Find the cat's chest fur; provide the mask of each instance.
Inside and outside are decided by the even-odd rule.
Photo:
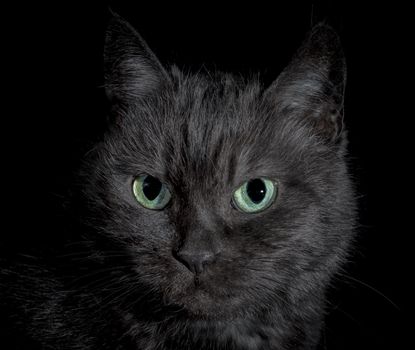
[[[173,319],[166,322],[158,322],[138,321],[134,314],[117,313],[123,325],[124,332],[123,336],[129,345],[123,344],[121,349],[128,349],[163,350],[173,350],[177,349],[186,350],[256,350],[289,349],[303,350],[314,348],[317,344],[320,331],[320,323],[323,315],[316,314],[307,320],[303,319],[300,310],[295,310],[291,315],[277,314],[277,310],[269,310],[269,315],[265,314],[260,319],[245,317],[219,321],[183,320]],[[315,303],[302,303],[301,307],[317,309]]]
[[[254,321],[246,319],[237,319],[225,322],[194,322],[185,324],[181,322],[167,326],[152,324],[141,324],[132,321],[132,314],[129,321],[126,320],[131,338],[131,344],[139,349],[154,350],[171,350],[176,349],[189,350],[193,349],[206,350],[210,349],[221,350],[255,350],[278,349],[308,349],[312,346],[315,346],[315,340],[304,343],[305,338],[314,339],[315,334],[304,334],[300,327],[296,328],[291,326],[290,324],[274,323],[264,320],[258,320]],[[309,327],[308,332],[315,333],[319,333],[319,327],[317,326],[313,329]],[[285,340],[290,333],[289,341]],[[282,318],[279,322],[285,322]]]

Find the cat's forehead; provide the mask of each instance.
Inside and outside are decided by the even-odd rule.
[[[174,145],[175,154],[172,158],[172,162],[186,163],[184,168],[190,173],[203,174],[210,179],[222,177],[223,180],[231,181],[238,167],[248,167],[252,158],[258,158],[255,154],[258,149],[267,130],[264,123],[267,117],[266,111],[261,108],[260,86],[254,83],[246,84],[228,77],[224,77],[219,81],[206,81],[195,78],[186,82],[175,91],[174,97],[174,116],[166,118],[167,123],[165,145]],[[166,113],[172,113],[168,109]]]
[[[211,80],[195,76],[180,80],[169,93],[161,94],[145,105],[138,106],[123,127],[128,130],[124,144],[129,145],[123,149],[130,152],[130,158],[138,168],[155,175],[167,178],[172,181],[191,184],[196,181],[199,186],[202,182],[207,185],[236,183],[241,180],[246,180],[250,177],[271,175],[276,166],[274,153],[279,151],[278,140],[278,133],[284,131],[279,117],[262,98],[262,89],[257,82],[242,82],[229,76],[223,77],[219,80]],[[203,182],[199,181],[203,177]]]

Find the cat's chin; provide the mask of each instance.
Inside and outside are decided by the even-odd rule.
[[[171,303],[181,308],[189,317],[197,319],[214,320],[228,320],[236,317],[240,317],[241,309],[241,300],[233,293],[228,293],[222,288],[216,288],[214,284],[209,284],[208,281],[200,281],[193,279],[193,281],[186,286],[185,285],[167,298]]]

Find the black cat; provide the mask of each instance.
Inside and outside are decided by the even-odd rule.
[[[80,175],[80,197],[73,200],[79,223],[74,225],[69,244],[53,257],[29,257],[21,264],[3,262],[0,278],[2,316],[7,316],[9,339],[16,344],[31,342],[26,348],[57,349],[181,349],[313,349],[317,346],[324,319],[325,295],[331,280],[347,257],[353,237],[356,203],[346,161],[346,132],[343,125],[343,102],[345,82],[345,63],[338,37],[330,27],[322,24],[314,27],[292,61],[271,86],[265,88],[257,81],[244,81],[226,73],[185,75],[175,67],[164,68],[133,28],[115,14],[108,28],[105,51],[106,90],[111,104],[112,127],[89,154]]]

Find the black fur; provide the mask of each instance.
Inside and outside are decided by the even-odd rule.
[[[41,349],[253,349],[313,349],[317,345],[324,317],[326,291],[332,279],[346,258],[352,241],[355,216],[355,200],[346,162],[346,134],[343,124],[343,97],[345,82],[345,62],[338,38],[332,29],[322,24],[314,28],[290,64],[270,87],[264,88],[257,79],[249,82],[224,73],[187,75],[173,67],[165,70],[136,32],[115,14],[109,26],[105,51],[106,91],[111,102],[113,124],[101,142],[89,153],[80,175],[80,200],[73,200],[80,221],[71,234],[72,243],[64,247],[51,266],[49,261],[40,257],[27,257],[25,262],[17,265],[4,262],[0,277],[1,303],[12,329],[16,330],[15,342],[23,336]],[[279,197],[269,209],[255,214],[242,213],[231,205],[232,192],[247,180],[265,176],[280,183]],[[150,174],[164,182],[172,193],[171,203],[164,210],[152,211],[141,207],[134,198],[131,188],[133,178],[142,173]],[[178,260],[176,254],[184,247],[190,250],[208,249],[217,252],[217,260],[197,276]]]

